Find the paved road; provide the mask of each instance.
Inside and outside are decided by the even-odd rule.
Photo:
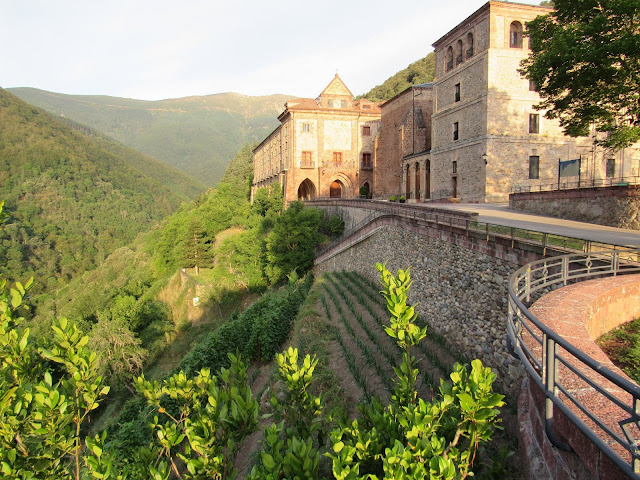
[[[640,247],[640,231],[630,230],[562,219],[526,213],[510,209],[508,204],[444,204],[428,203],[429,208],[440,208],[444,210],[452,210],[478,213],[478,221],[500,225],[510,226],[542,232],[549,233],[610,244]]]

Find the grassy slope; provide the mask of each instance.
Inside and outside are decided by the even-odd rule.
[[[79,123],[95,129],[135,149],[165,161],[211,186],[217,183],[223,175],[226,165],[243,143],[250,141],[260,141],[278,125],[277,117],[289,96],[275,95],[260,97],[251,97],[233,93],[228,93],[153,101],[147,101],[104,96],[89,96],[67,95],[29,88],[15,88],[10,91],[29,103],[40,107],[56,115],[63,115]]]

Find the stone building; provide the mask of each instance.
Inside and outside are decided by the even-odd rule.
[[[319,197],[354,197],[358,195],[361,187],[373,191],[373,173],[376,136],[379,128],[381,112],[378,103],[356,99],[337,74],[317,99],[301,98],[288,101],[282,114],[278,117],[281,123],[267,138],[254,149],[254,172],[252,196],[256,189],[278,183],[282,186],[285,203],[299,199],[311,199]]]
[[[490,1],[434,43],[436,71],[435,75],[432,126],[431,172],[431,194],[434,199],[454,197],[464,202],[489,202],[506,201],[513,187],[533,188],[558,181],[558,161],[582,158],[581,178],[599,180],[638,174],[639,153],[636,147],[616,152],[593,146],[592,138],[573,139],[564,135],[557,121],[544,119],[544,112],[532,108],[540,101],[534,86],[517,72],[520,63],[528,54],[528,38],[523,36],[524,24],[539,15],[550,13],[550,8],[497,1]]]
[[[433,83],[412,86],[381,104],[381,125],[376,150],[374,174],[374,190],[377,197],[387,198],[393,194],[401,194],[410,202],[428,199],[430,192],[430,163],[429,152],[431,148],[431,124]]]

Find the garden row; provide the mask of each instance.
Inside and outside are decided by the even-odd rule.
[[[350,374],[361,391],[362,398],[367,401],[376,395],[387,401],[393,389],[395,376],[394,369],[400,364],[402,357],[402,350],[385,332],[385,327],[389,322],[389,314],[385,301],[375,285],[365,278],[354,272],[340,272],[325,275],[321,300],[324,312],[330,322],[335,325],[339,334],[335,337]],[[414,353],[418,361],[419,376],[418,391],[423,398],[430,398],[439,386],[441,378],[447,378],[455,361],[462,362],[466,361],[457,351],[453,351],[444,339],[429,329],[427,336],[417,347]],[[425,322],[418,318],[415,322],[424,327]]]

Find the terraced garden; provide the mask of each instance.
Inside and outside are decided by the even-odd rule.
[[[316,355],[320,361],[314,375],[314,394],[324,394],[325,412],[336,412],[327,428],[334,428],[341,418],[354,419],[358,417],[357,403],[371,404],[374,397],[379,398],[383,405],[389,404],[397,376],[394,369],[401,366],[403,351],[385,331],[390,315],[384,298],[380,293],[381,286],[354,272],[337,272],[324,275],[316,280],[302,313],[295,322],[289,344],[300,349],[302,354]],[[448,380],[455,362],[469,364],[469,360],[429,327],[426,336],[412,351],[419,372],[416,385],[418,396],[430,402],[438,392],[441,378]],[[517,427],[514,401],[511,405],[503,407],[501,414],[505,431],[495,431],[492,442],[478,452],[474,469],[478,478],[520,478],[516,455],[511,456],[517,449]],[[273,374],[277,368],[272,364],[254,365],[249,376],[253,392],[262,406],[263,413],[271,413],[267,400],[283,389]],[[260,456],[259,450],[263,442],[261,431],[253,434],[243,445],[237,457],[236,466],[240,472],[239,478],[246,478],[254,463]],[[329,458],[320,455],[319,478],[332,478]],[[422,327],[427,326],[424,320],[417,318],[416,323]]]

